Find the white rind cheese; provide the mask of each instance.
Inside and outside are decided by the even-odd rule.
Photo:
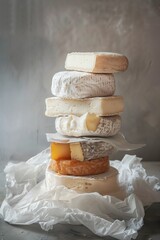
[[[58,174],[53,171],[50,170],[49,166],[46,171],[46,175],[45,179],[47,188],[49,190],[55,189],[53,188],[60,186],[64,186],[79,193],[86,193],[97,192],[102,195],[109,195],[117,197],[121,199],[123,199],[125,195],[122,189],[119,184],[118,179],[118,172],[115,168],[111,167],[110,168],[107,172],[102,174],[89,176],[82,176],[84,177],[62,175]]]
[[[121,126],[121,117],[119,116],[100,117],[94,114],[92,114],[86,113],[80,117],[73,115],[68,115],[70,116],[56,118],[55,123],[55,127],[57,132],[63,135],[78,137],[83,136],[94,136],[107,137],[116,135],[120,130]]]
[[[124,108],[124,104],[123,97],[121,96],[112,96],[110,97],[98,97],[94,98],[76,99],[64,99],[56,97],[48,98],[46,100],[46,110],[45,115],[51,117],[61,116],[66,115],[72,115],[80,116],[86,113],[86,112],[95,114],[99,116],[108,116],[119,115],[119,113],[123,112]]]
[[[72,52],[74,53],[69,53],[66,58],[65,64],[65,68],[68,70],[72,70],[88,72],[97,73],[112,73],[117,72],[124,71],[127,69],[128,65],[128,58],[123,55],[115,53],[105,52]]]
[[[64,72],[59,72],[54,75],[52,79],[52,83],[51,90],[52,94],[58,97],[67,98],[72,99],[77,98],[96,97],[111,96],[114,94],[115,90],[115,80],[113,74],[96,74],[83,72],[71,71],[62,71]]]

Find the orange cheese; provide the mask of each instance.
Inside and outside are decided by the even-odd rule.
[[[86,141],[86,142],[66,143],[60,143],[52,142],[51,145],[51,159],[58,161],[61,160],[72,160],[83,161],[97,159],[110,155],[114,148],[110,143],[104,142],[96,142]]]
[[[82,162],[74,160],[64,160],[58,161],[52,160],[50,166],[50,170],[51,170],[63,175],[68,175],[81,176],[94,175],[98,174],[103,173],[109,170],[109,160],[108,156],[103,158],[93,160],[85,161]]]
[[[72,159],[71,158],[70,148],[69,144],[65,143],[67,144],[63,143],[51,143],[51,159],[58,160]]]

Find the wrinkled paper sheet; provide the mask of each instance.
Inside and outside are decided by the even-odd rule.
[[[131,238],[135,239],[137,236],[137,231],[143,226],[144,206],[149,205],[154,202],[160,202],[160,186],[157,178],[153,176],[151,177],[147,176],[146,173],[141,164],[141,159],[135,156],[125,155],[122,161],[111,161],[111,165],[119,170],[119,181],[122,187],[124,187],[126,192],[126,197],[123,201],[107,195],[103,196],[97,193],[85,193],[79,194],[72,190],[67,189],[63,186],[59,186],[51,190],[47,190],[45,179],[45,172],[50,159],[50,150],[48,148],[26,162],[14,163],[9,163],[4,170],[6,177],[6,196],[0,208],[0,212],[4,219],[6,221],[12,224],[27,225],[34,223],[39,223],[43,230],[47,230],[52,229],[54,224],[61,223],[65,223],[77,225],[81,224],[85,226],[98,236],[110,236],[122,240],[130,240]]]

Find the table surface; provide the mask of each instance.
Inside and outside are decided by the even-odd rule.
[[[103,239],[107,240],[111,240],[115,239],[111,237],[104,237],[102,238],[95,235],[86,228],[82,226],[65,225],[59,224],[55,225],[52,230],[47,232],[42,230],[38,224],[35,224],[27,226],[21,226],[11,225],[3,221],[3,220],[0,216],[0,240],[22,240],[20,239],[26,240],[30,239],[35,240],[59,240],[57,239],[64,240],[71,240],[76,238],[76,240],[88,239],[97,240]],[[140,230],[138,236],[135,240],[160,240],[160,203],[156,203],[148,207],[145,211],[144,226]],[[145,168],[148,175],[154,175],[160,179],[160,162],[142,162],[144,168]],[[3,200],[5,195],[4,182],[5,184],[5,177],[3,171],[3,165],[2,163],[0,174],[0,183],[1,181],[0,190],[0,205]]]

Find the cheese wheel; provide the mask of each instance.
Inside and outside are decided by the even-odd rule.
[[[50,169],[49,165],[46,170],[45,177],[46,185],[48,190],[50,190],[54,189],[59,186],[64,186],[79,193],[88,193],[97,192],[102,195],[111,195],[117,197],[124,200],[125,194],[122,188],[119,183],[118,178],[118,170],[113,167],[110,167],[108,171],[104,173],[96,175],[84,176],[77,176],[61,175],[57,173]]]
[[[103,158],[91,160],[83,162],[78,161],[74,160],[60,160],[58,161],[52,160],[50,165],[50,169],[60,174],[65,175],[84,176],[90,175],[94,175],[98,174],[103,173],[109,170],[109,160],[108,156]]]
[[[87,113],[79,117],[74,115],[65,116],[56,118],[55,125],[56,131],[62,135],[79,137],[80,136],[94,136],[107,137],[116,135],[120,130],[121,124],[121,117],[118,115],[114,116],[102,117],[92,114]]]
[[[128,65],[128,61],[127,57],[121,54],[109,52],[71,52],[73,53],[68,53],[65,63],[65,68],[68,70],[72,70],[88,72],[97,73],[112,73],[117,72],[124,71],[127,69]]]
[[[71,71],[63,71],[57,73],[53,76],[52,81],[51,91],[53,95],[58,97],[65,98],[73,99],[76,98],[87,98],[96,97],[111,96],[114,94],[115,90],[115,80],[113,74],[96,74],[83,72]]]

